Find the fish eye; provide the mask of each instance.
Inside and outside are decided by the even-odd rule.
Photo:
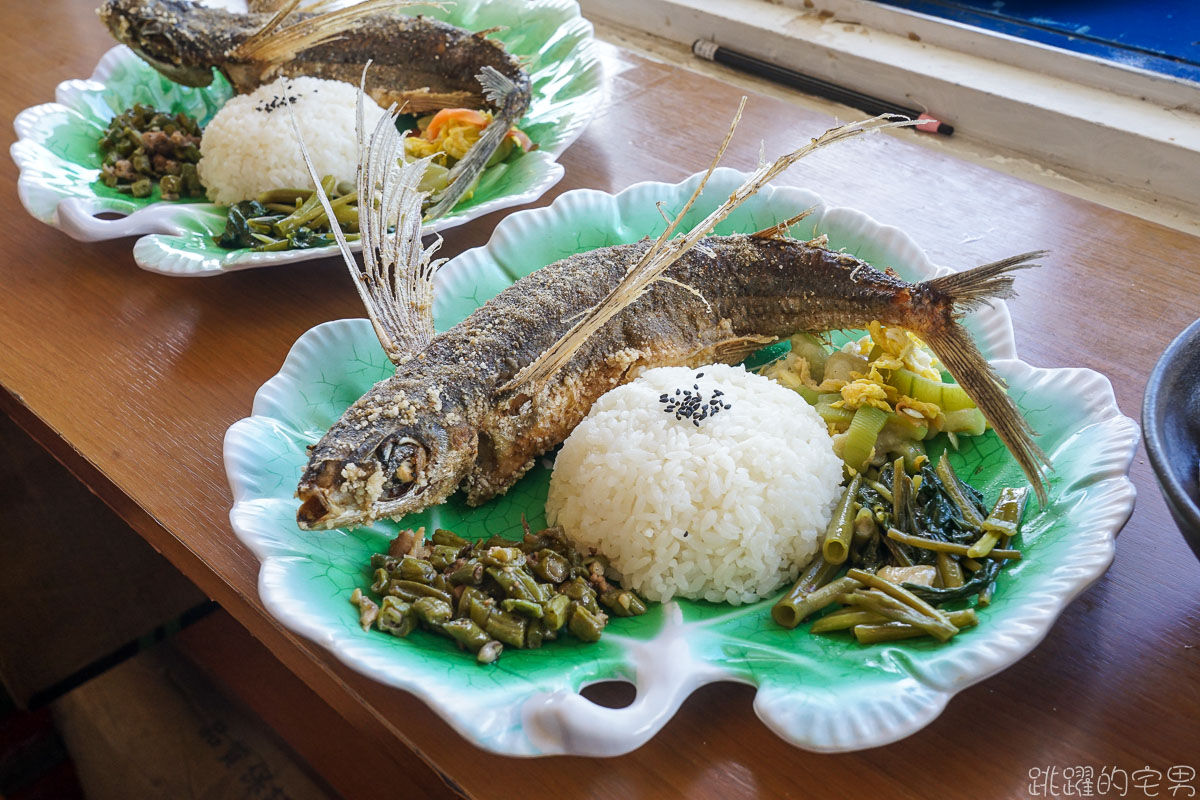
[[[411,489],[424,474],[428,459],[428,451],[420,443],[410,438],[397,439],[389,438],[379,445],[375,452],[375,458],[384,475],[384,484],[381,499],[394,500]]]

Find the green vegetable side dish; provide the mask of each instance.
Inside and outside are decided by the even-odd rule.
[[[777,624],[790,629],[837,602],[845,607],[818,618],[809,629],[812,634],[849,631],[861,645],[927,636],[943,643],[979,620],[974,608],[943,610],[941,605],[974,598],[978,609],[991,603],[997,575],[1006,562],[1020,559],[1020,552],[1006,548],[1018,534],[1029,489],[1004,488],[992,512],[986,512],[981,494],[957,477],[945,453],[933,470],[926,457],[909,475],[903,454],[880,469],[874,467],[851,478],[825,533],[823,547],[795,585],[772,608],[771,615]],[[844,576],[835,577],[843,566],[849,567]]]
[[[138,103],[113,118],[98,141],[103,157],[100,179],[108,188],[140,198],[150,197],[157,181],[160,187],[162,200],[170,200],[204,196],[204,191],[197,174],[196,165],[200,159],[201,131],[196,119],[181,111],[174,113],[159,111],[150,106]]]
[[[248,248],[258,253],[332,246],[336,244],[328,216],[315,191],[309,188],[279,188],[261,194],[253,200],[240,202],[229,207],[223,232],[212,238],[220,248],[232,250]],[[321,182],[346,240],[351,242],[359,240],[358,194],[354,187],[346,183],[338,183],[333,176],[323,176]],[[418,189],[431,194],[445,188],[450,168],[435,161],[430,163]],[[523,155],[525,151],[506,140],[488,163],[488,168],[515,160]],[[471,200],[473,190],[465,195],[460,205]]]
[[[255,200],[239,202],[230,207],[224,232],[215,239],[218,245],[227,249],[250,248],[257,251],[272,251],[321,247],[335,244],[328,216],[313,189],[278,189],[258,195]],[[357,241],[359,222],[356,191],[344,184],[339,185],[333,176],[324,176],[321,182],[339,225],[349,241]]]
[[[597,553],[580,554],[559,527],[550,527],[533,534],[527,527],[520,543],[497,535],[472,542],[444,529],[437,529],[430,540],[425,540],[424,529],[399,531],[386,552],[371,555],[371,595],[381,598],[378,603],[357,587],[349,600],[358,608],[360,625],[365,633],[374,628],[402,639],[419,627],[452,639],[459,648],[472,652],[480,665],[494,663],[506,646],[516,649],[536,649],[568,632],[575,638],[586,643],[598,642],[610,616],[631,617],[646,613],[646,603],[635,593],[612,584],[604,576],[608,561]]]
[[[958,435],[981,436],[988,428],[982,413],[959,385],[946,381],[933,354],[913,335],[872,322],[868,336],[839,349],[809,333],[792,335],[788,352],[762,368],[762,373],[795,391],[814,407],[834,436],[834,447],[852,474],[881,463],[885,454],[903,455],[907,469],[913,472],[926,456],[925,441],[945,432],[956,447]]]

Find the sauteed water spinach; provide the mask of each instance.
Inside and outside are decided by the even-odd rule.
[[[822,549],[791,590],[771,609],[774,620],[790,629],[836,602],[843,607],[815,620],[811,633],[850,631],[861,644],[928,636],[943,642],[978,622],[975,609],[990,604],[998,573],[1008,561],[1020,559],[1022,553],[1009,547],[1019,531],[1028,493],[1028,488],[1005,488],[989,513],[980,494],[957,476],[945,454],[934,469],[924,455],[906,467],[904,456],[855,476],[849,482],[827,530]],[[941,606],[975,597],[975,607],[947,610]]]

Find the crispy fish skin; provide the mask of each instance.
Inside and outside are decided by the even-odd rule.
[[[367,93],[382,106],[407,103],[406,111],[418,114],[449,107],[501,109],[485,97],[475,76],[490,65],[517,86],[517,96],[524,98],[515,116],[518,121],[527,109],[531,93],[530,79],[517,60],[500,43],[437,20],[378,12],[358,19],[336,39],[304,49],[283,63],[272,59],[240,58],[237,50],[272,19],[269,13],[239,14],[176,0],[106,0],[97,13],[113,35],[168,78],[192,87],[211,84],[213,67],[224,73],[237,93],[246,93],[281,76],[309,76],[358,83],[364,62],[372,58],[374,63],[367,80]],[[294,11],[287,23],[296,24],[317,19],[319,15]]]
[[[535,458],[563,441],[602,394],[651,367],[737,362],[759,347],[796,332],[862,327],[873,320],[910,329],[924,337],[954,373],[963,360],[949,351],[966,346],[980,365],[984,361],[956,320],[966,306],[1011,292],[1010,267],[994,268],[971,281],[971,271],[923,283],[907,283],[849,255],[790,239],[738,235],[709,237],[673,264],[645,295],[609,320],[534,397],[502,388],[564,334],[581,313],[601,302],[651,245],[649,241],[594,250],[551,264],[521,279],[398,366],[396,375],[379,383],[351,407],[316,446],[297,490],[302,504],[297,521],[303,529],[342,527],[410,513],[441,502],[459,487],[466,490],[469,504],[479,504],[505,491],[533,465]]]

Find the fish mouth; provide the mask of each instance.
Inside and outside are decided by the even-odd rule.
[[[99,18],[113,36],[161,74],[173,81],[191,87],[205,87],[213,82],[212,66],[189,64],[184,54],[197,51],[191,36],[184,26],[172,26],[154,17],[147,3],[123,3],[108,0],[98,11]]]
[[[302,502],[297,514],[298,525],[304,530],[327,529],[368,524],[379,518],[395,517],[423,507],[424,496],[431,485],[429,477],[430,451],[421,443],[409,437],[389,436],[379,443],[367,457],[353,460],[332,458],[310,465],[297,490],[297,496]]]

